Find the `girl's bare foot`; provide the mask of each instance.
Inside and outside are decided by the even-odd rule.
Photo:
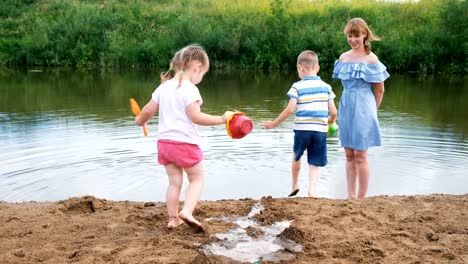
[[[167,228],[169,229],[173,229],[177,227],[183,223],[183,222],[179,217],[175,216],[170,216],[169,219],[169,223],[168,221]]]
[[[195,219],[192,215],[188,215],[188,216],[182,213],[180,213],[179,216],[179,218],[193,229],[197,232],[203,232],[205,231],[201,223]]]

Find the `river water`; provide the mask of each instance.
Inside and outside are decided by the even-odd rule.
[[[156,147],[157,117],[148,122],[149,137],[144,137],[141,129],[135,125],[128,99],[133,96],[142,106],[148,101],[159,80],[159,72],[138,70],[85,72],[69,71],[62,69],[1,69],[0,75],[0,200],[11,202],[32,201],[54,201],[76,196],[88,195],[115,200],[150,201],[164,201],[168,181],[163,167],[158,165]],[[371,177],[368,195],[405,195],[438,193],[449,194],[468,194],[468,122],[465,105],[468,100],[468,85],[464,77],[407,75],[392,74],[386,83],[386,92],[379,114],[384,146],[369,149]],[[219,72],[211,71],[199,86],[204,102],[201,110],[218,115],[227,110],[244,111],[254,122],[254,131],[243,139],[233,140],[227,136],[224,126],[200,127],[205,158],[206,181],[202,199],[207,200],[272,197],[285,197],[291,190],[290,166],[293,136],[290,117],[280,127],[268,131],[260,129],[260,121],[275,118],[287,103],[286,93],[292,83],[298,79],[295,73],[271,73],[244,71]],[[344,152],[336,135],[328,139],[328,165],[322,169],[318,185],[318,195],[329,198],[346,198],[346,189]],[[300,196],[306,196],[308,187],[307,164],[304,158],[300,178]],[[339,82],[331,79],[329,73],[321,73],[322,78],[331,84],[337,95],[337,105],[342,89]]]

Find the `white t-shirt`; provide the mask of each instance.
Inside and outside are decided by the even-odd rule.
[[[179,81],[171,79],[158,86],[152,95],[152,100],[159,104],[158,138],[200,145],[201,141],[198,130],[198,126],[191,121],[187,113],[186,108],[188,105],[197,101],[201,104],[204,103],[197,87],[189,81],[184,80],[179,88]]]

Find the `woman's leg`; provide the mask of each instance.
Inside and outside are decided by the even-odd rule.
[[[357,170],[359,185],[357,198],[364,198],[366,195],[368,189],[369,179],[369,169],[367,157],[367,150],[355,150],[354,153],[355,158],[355,162]]]
[[[346,167],[347,185],[348,199],[355,199],[356,197],[356,188],[357,172],[355,160],[355,154],[354,150],[349,148],[345,148],[346,162]]]
[[[183,168],[187,174],[189,182],[189,186],[187,187],[186,192],[184,204],[183,208],[179,214],[179,215],[183,220],[187,220],[195,223],[201,227],[201,223],[196,220],[192,215],[193,212],[200,198],[203,189],[204,181],[204,174],[203,165],[201,161],[192,167],[188,168]]]
[[[166,194],[166,202],[169,219],[168,228],[173,228],[179,225],[180,223],[178,216],[180,191],[182,186],[183,180],[183,172],[181,168],[172,163],[165,165],[165,167],[169,179],[169,183]]]

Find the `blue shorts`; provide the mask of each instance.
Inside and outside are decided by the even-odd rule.
[[[300,130],[294,130],[294,144],[293,149],[295,156],[295,160],[299,161],[303,154],[306,149],[307,151],[308,164],[321,167],[327,165],[327,144],[326,146],[327,133],[325,132],[310,131]]]

